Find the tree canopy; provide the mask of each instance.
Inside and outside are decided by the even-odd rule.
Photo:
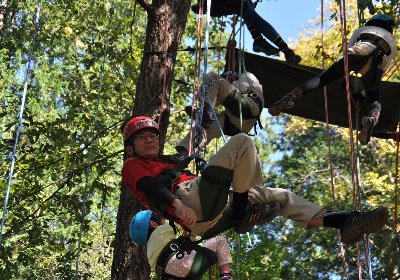
[[[170,38],[171,34],[148,34],[149,22],[157,20],[158,13],[151,15],[143,5],[147,1],[3,1],[0,20],[0,151],[0,191],[2,198],[6,194],[11,163],[15,155],[15,166],[0,247],[0,276],[4,279],[73,279],[79,263],[79,279],[110,279],[114,254],[118,215],[125,209],[119,209],[121,192],[122,145],[120,127],[132,113],[155,114],[160,106],[158,91],[150,99],[149,88],[158,87],[162,77],[144,76],[143,61],[150,64],[156,58],[147,54],[149,37]],[[337,231],[306,231],[279,217],[270,224],[258,227],[251,235],[252,244],[248,243],[247,236],[241,235],[241,251],[237,250],[237,237],[231,232],[226,233],[232,245],[234,259],[240,257],[239,268],[235,261],[232,268],[239,271],[240,279],[328,279],[344,277]],[[264,117],[265,129],[255,138],[264,170],[266,184],[286,188],[316,203],[333,208],[328,149],[325,124],[286,115],[278,118]],[[168,110],[162,121],[165,154],[174,153],[174,145],[189,130],[190,120],[182,110],[191,100],[193,79],[195,71],[195,53],[179,51],[195,43],[197,23],[191,11],[183,24],[184,33],[175,48],[169,71]],[[393,224],[396,152],[394,142],[373,139],[371,145],[359,148],[363,207],[368,208],[383,205],[391,209],[390,223]],[[329,127],[337,208],[341,210],[353,210],[348,130]],[[390,224],[369,240],[374,279],[399,279],[399,262],[398,249]],[[293,46],[303,58],[303,64],[321,67],[320,17],[316,17],[310,26],[299,35],[299,39]],[[327,1],[329,6],[325,10],[325,67],[341,55],[340,26],[336,1]],[[228,27],[229,17],[212,21],[210,40],[212,46],[225,45],[230,30],[219,31],[221,27]],[[357,249],[353,246],[344,249],[350,280],[357,277]],[[398,0],[377,1],[377,10],[398,19],[400,15]],[[357,27],[356,4],[354,0],[346,2],[348,31]],[[174,11],[185,8],[187,14],[190,1],[152,1],[153,7],[166,5]],[[136,279],[149,279],[148,267],[141,265]],[[217,65],[218,52],[210,53],[209,61],[215,70],[224,68]],[[394,70],[385,77],[399,83],[400,71]],[[27,93],[23,116],[18,127],[23,92]],[[208,153],[212,154],[222,143],[218,141],[209,146]],[[18,129],[20,133],[16,154],[13,150]],[[143,256],[143,249],[131,245],[133,251]],[[367,276],[367,270],[362,256],[363,277]],[[5,201],[0,199],[2,210]]]

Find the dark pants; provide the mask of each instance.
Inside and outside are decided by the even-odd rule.
[[[380,66],[381,58],[377,52],[379,51],[374,51],[371,55],[365,56],[352,54],[348,54],[348,65],[349,71],[359,72],[372,56],[372,61],[369,70],[362,76],[361,81],[366,93],[366,97],[368,105],[369,115],[374,117],[378,120],[381,108],[380,97],[379,99],[380,84],[383,73],[383,71]],[[318,76],[312,78],[303,83],[299,86],[303,91],[304,95],[315,89],[323,87],[334,81],[344,77],[344,59],[341,58]]]

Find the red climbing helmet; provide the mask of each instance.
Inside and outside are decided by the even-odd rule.
[[[155,129],[159,134],[159,129],[158,125],[152,118],[145,116],[141,116],[133,118],[125,125],[125,127],[123,133],[123,140],[124,142],[134,134],[139,131],[145,129],[150,128]]]

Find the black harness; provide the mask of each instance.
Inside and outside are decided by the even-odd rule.
[[[157,275],[162,277],[162,280],[179,279],[188,279],[199,280],[202,276],[213,264],[217,262],[217,254],[213,251],[207,248],[200,246],[199,244],[202,240],[202,239],[193,243],[187,236],[182,236],[172,240],[164,247],[159,256],[156,263],[156,271]],[[175,255],[177,259],[182,259],[185,252],[191,252],[195,251],[196,253],[191,269],[186,277],[178,277],[169,274],[165,272],[166,265],[171,258]]]
[[[387,55],[387,56],[391,54],[391,49],[389,45],[385,40],[378,36],[373,34],[367,33],[361,33],[358,39],[360,41],[367,42],[371,43],[380,48],[381,48],[385,55]]]
[[[238,91],[231,94],[224,100],[223,105],[227,108],[229,108],[230,112],[236,117],[240,118],[241,114],[243,119],[247,120],[248,119],[255,119],[257,120],[254,126],[255,133],[256,131],[257,123],[259,124],[259,128],[262,129],[260,118],[264,105],[261,99],[257,94],[250,90],[248,90],[243,94]],[[241,133],[240,129],[233,125],[231,121],[227,115],[225,115],[224,128],[224,134],[231,136]],[[257,115],[253,115],[250,105],[243,99],[243,95],[247,95],[249,97],[259,106],[259,110]],[[239,106],[239,102],[241,106],[241,112]]]

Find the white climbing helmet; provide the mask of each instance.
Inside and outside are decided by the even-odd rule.
[[[241,91],[245,91],[250,90],[254,91],[258,94],[256,95],[262,96],[263,94],[262,86],[259,82],[255,75],[249,72],[246,72],[242,73],[237,81],[233,82],[233,85],[239,89]]]

